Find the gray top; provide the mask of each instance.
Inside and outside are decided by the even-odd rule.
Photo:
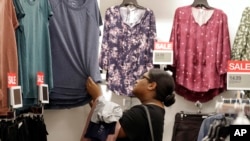
[[[92,77],[94,81],[101,81],[100,72],[98,62],[99,26],[101,22],[100,17],[99,9],[96,0],[84,0],[80,1],[76,0],[50,0],[51,5],[54,16],[51,18],[49,27],[50,31],[51,38],[52,60],[54,87],[51,91],[50,96],[50,104],[51,108],[68,108],[82,105],[87,103],[90,99],[86,92],[85,83],[88,76]]]

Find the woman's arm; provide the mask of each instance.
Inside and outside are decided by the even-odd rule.
[[[94,102],[100,95],[101,97],[102,93],[101,89],[98,84],[97,84],[93,81],[91,77],[88,77],[86,84],[86,87],[88,92],[91,96]]]
[[[88,92],[91,96],[93,100],[89,103],[92,108],[92,104],[96,101],[98,97],[102,96],[101,87],[100,89],[99,85],[94,82],[91,77],[88,77],[86,84],[86,87]],[[126,137],[126,133],[124,131],[122,127],[119,128],[117,139],[118,138],[124,138]],[[119,122],[116,124],[120,124]]]

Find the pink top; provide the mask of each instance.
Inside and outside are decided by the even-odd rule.
[[[213,9],[200,9],[189,6],[185,6],[176,9],[172,31],[170,41],[174,42],[173,43],[174,49],[174,64],[173,66],[175,70],[174,76],[176,81],[176,84],[181,86],[190,91],[190,93],[195,92],[202,93],[207,92],[212,89],[224,88],[226,83],[225,78],[226,70],[227,66],[227,62],[230,58],[230,41],[228,28],[227,17],[225,13],[221,10],[215,8]]]

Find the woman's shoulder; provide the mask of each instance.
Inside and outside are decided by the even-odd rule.
[[[140,105],[136,105],[130,108],[129,111],[137,111],[135,112],[141,111],[145,112],[145,110],[144,106],[146,106],[150,113],[152,112],[153,113],[160,113],[158,112],[165,114],[165,109],[153,104],[144,104],[146,105],[141,104]]]

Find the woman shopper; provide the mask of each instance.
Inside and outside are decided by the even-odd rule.
[[[164,122],[165,111],[164,106],[168,107],[175,103],[175,95],[173,94],[174,88],[174,81],[171,75],[164,71],[159,69],[152,69],[142,75],[136,82],[132,91],[135,97],[136,97],[140,100],[141,104],[134,106],[128,110],[124,111],[122,116],[119,120],[120,127],[117,138],[117,141],[151,141],[151,134],[148,120],[146,112],[143,106],[144,104],[147,108],[151,119],[150,122],[152,125],[153,135],[154,141],[162,141],[163,136]],[[95,102],[102,94],[101,90],[98,84],[97,84],[89,77],[86,84],[87,90],[92,97]]]

